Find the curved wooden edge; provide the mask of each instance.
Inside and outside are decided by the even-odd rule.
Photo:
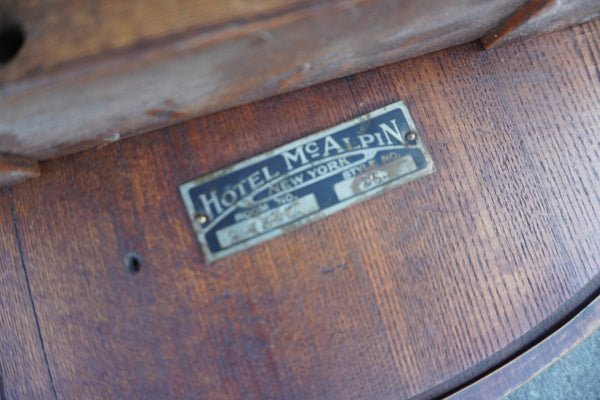
[[[498,399],[510,393],[528,382],[559,360],[584,341],[600,328],[600,295],[559,329],[530,349],[506,364],[466,387],[448,396],[445,400],[467,400]]]
[[[40,176],[39,164],[37,160],[18,156],[0,154],[0,187],[9,185]]]

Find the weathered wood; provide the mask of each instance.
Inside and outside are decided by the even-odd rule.
[[[465,383],[507,359],[574,309],[600,277],[600,131],[600,82],[596,79],[600,23],[595,21],[579,27],[484,53],[475,45],[462,46],[197,119],[100,149],[44,163],[44,176],[11,188],[27,271],[58,398],[363,398],[376,399],[438,396]],[[177,190],[178,184],[400,99],[405,100],[437,168],[437,172],[311,225],[205,266]],[[127,271],[124,260],[131,251],[139,254],[142,269],[134,275]]]
[[[27,179],[38,177],[40,174],[38,161],[32,159],[9,155],[0,154],[0,186],[4,186],[20,182]]]
[[[180,19],[176,11],[167,12],[155,33],[145,26],[159,19],[144,1],[128,2],[105,0],[97,4],[112,4],[103,14],[93,10],[77,12],[86,2],[59,2],[72,4],[65,9],[75,8],[73,13],[45,13],[33,7],[31,24],[53,27],[61,22],[46,21],[60,15],[73,15],[74,28],[67,24],[45,41],[43,31],[35,38],[33,26],[21,53],[3,69],[0,93],[0,151],[43,159],[100,145],[171,123],[395,61],[477,39],[521,6],[527,0],[407,0],[400,2],[381,0],[303,2],[281,12],[258,11],[246,21],[234,19],[250,13],[244,6],[255,2],[241,2],[229,21],[214,17],[215,25],[192,29],[192,23],[183,24],[186,30],[170,35],[172,22]],[[63,39],[67,58],[76,57],[70,61],[53,61],[53,49],[63,49]],[[50,58],[37,73],[34,67],[47,50]],[[133,16],[131,24],[123,24],[125,9]],[[27,74],[27,79],[14,81],[22,71]],[[76,51],[78,45],[90,46],[90,50]],[[220,4],[211,2],[208,9],[221,8]],[[101,20],[88,26],[96,14]],[[157,8],[159,15],[168,4]],[[194,14],[205,6],[196,6]],[[96,56],[87,60],[88,52]]]
[[[600,298],[597,298],[571,320],[547,338],[514,360],[462,390],[448,397],[447,400],[471,400],[500,399],[528,382],[542,372],[551,365],[559,360],[588,338],[600,328]]]
[[[213,30],[222,24],[241,25],[310,6],[320,2],[307,0],[260,0],[251,2],[236,0],[171,0],[167,2],[159,0],[131,0],[126,2],[115,0],[50,0],[42,2],[35,0],[0,0],[0,15],[4,12],[12,23],[20,23],[26,33],[26,45],[15,60],[4,68],[0,77],[0,84],[19,81],[66,69],[84,60],[92,60],[128,48],[146,48],[158,41],[184,35],[191,35]]]
[[[495,29],[482,38],[482,42],[487,49],[514,42],[533,35],[550,32],[579,24],[597,17],[600,13],[600,3],[596,0],[533,0],[521,8]]]
[[[31,299],[29,295],[27,277],[22,264],[18,241],[15,230],[8,190],[0,188],[0,230],[1,234],[0,247],[0,390],[0,398],[9,400],[16,399],[54,399],[53,390],[48,368],[46,363]]]

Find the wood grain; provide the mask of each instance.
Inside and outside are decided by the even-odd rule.
[[[594,60],[599,50],[596,23],[583,27],[571,36],[554,35],[527,46],[517,45],[504,51],[481,55],[474,47],[469,55],[451,52],[419,61],[402,63],[402,67],[385,69],[374,75],[361,75],[351,80],[356,92],[371,107],[385,103],[392,81],[398,98],[407,100],[414,117],[424,123],[420,128],[433,135],[431,153],[438,169],[434,188],[453,187],[452,192],[437,188],[426,200],[419,198],[411,203],[423,203],[416,219],[418,226],[425,224],[438,234],[418,235],[418,241],[407,250],[402,247],[401,265],[423,265],[423,273],[410,275],[414,286],[430,288],[427,306],[436,308],[435,316],[467,308],[462,321],[445,321],[443,330],[434,322],[437,342],[422,347],[409,358],[398,352],[396,363],[406,367],[405,374],[412,384],[418,385],[418,379],[432,381],[431,362],[458,367],[465,354],[476,355],[482,361],[471,371],[465,369],[462,378],[476,376],[475,370],[488,368],[511,352],[511,344],[524,343],[550,325],[547,316],[561,314],[560,306],[580,289],[598,274],[598,209],[586,201],[591,198],[597,199],[599,152],[597,143],[599,106],[597,71]],[[401,306],[391,303],[381,311],[391,331],[396,326],[400,307],[406,325],[421,327],[423,315],[410,312],[411,303]],[[379,293],[384,293],[398,272],[384,268],[378,277]],[[411,335],[414,342],[422,341],[422,328]],[[431,360],[432,344],[438,352],[438,360]],[[447,375],[439,374],[436,380],[446,384]],[[564,270],[575,265],[579,267],[570,275]],[[535,310],[526,308],[532,300],[536,303]],[[570,60],[583,59],[578,68]],[[457,335],[462,338],[459,347],[456,342]],[[510,295],[519,292],[517,301]]]
[[[487,49],[509,43],[515,42],[529,36],[545,33],[573,26],[600,16],[600,3],[596,0],[532,0],[504,21],[495,29],[482,38],[482,42]]]
[[[9,191],[5,189],[0,189],[0,230],[2,239],[0,243],[0,398],[4,400],[21,399],[54,399],[53,387],[45,359],[44,351],[40,338],[35,314],[29,292],[27,276],[22,264],[21,255],[13,221],[12,208]],[[31,264],[30,269],[36,269]]]
[[[9,155],[4,155],[0,154],[0,186],[4,186],[17,183],[27,179],[38,177],[40,175],[38,162],[37,160]]]
[[[538,14],[544,9],[553,5],[554,0],[531,0],[511,15],[497,27],[487,34],[481,39],[482,43],[486,49],[490,49],[498,45],[516,29],[525,24]]]
[[[125,137],[169,124],[388,63],[477,39],[522,5],[527,0],[454,0],[441,2],[432,0],[407,0],[400,2],[381,0],[328,1],[315,6],[300,8],[243,23],[217,25],[212,29],[188,32],[108,54],[100,54],[92,60],[73,63],[68,67],[15,82],[6,82],[0,89],[0,151],[43,159],[107,144]],[[19,68],[19,58],[27,55],[27,42],[21,53],[8,68]]]
[[[385,399],[429,398],[447,393],[501,364],[576,308],[581,301],[600,286],[600,83],[596,61],[600,56],[600,22],[596,21],[572,29],[484,53],[472,43],[183,123],[97,150],[42,163],[42,178],[11,188],[25,265],[58,398],[300,398],[313,399],[354,398]],[[438,172],[325,219],[207,266],[203,259],[176,188],[181,183],[397,100],[406,101]],[[132,276],[123,262],[131,251],[139,254],[142,269]]]
[[[469,400],[500,399],[533,379],[551,365],[558,361],[600,329],[600,298],[597,298],[563,326],[543,341],[514,360],[462,390],[448,397],[447,400]]]
[[[58,69],[64,69],[85,59],[111,53],[129,47],[147,47],[154,41],[188,32],[213,30],[223,24],[238,25],[276,13],[281,13],[314,4],[316,1],[298,0],[263,0],[250,2],[238,0],[205,0],[201,1],[185,0],[166,1],[154,0],[139,0],[123,2],[116,0],[99,0],[81,1],[59,0],[42,1],[36,0],[22,0],[18,1],[0,0],[0,12],[10,15],[11,20],[22,23],[27,33],[27,44],[16,60],[3,70],[0,83],[14,82],[37,76],[42,76]]]

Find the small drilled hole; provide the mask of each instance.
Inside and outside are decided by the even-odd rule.
[[[127,270],[130,274],[134,274],[138,273],[141,269],[141,265],[142,263],[140,258],[137,254],[133,253],[126,255],[126,257],[125,262]]]
[[[8,25],[0,27],[0,64],[5,64],[12,60],[18,53],[25,41],[25,33],[23,29],[20,25],[12,23]]]

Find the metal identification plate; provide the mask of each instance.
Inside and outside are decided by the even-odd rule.
[[[434,171],[435,167],[420,138],[404,103],[397,102],[352,120],[296,141],[182,185],[179,188],[207,262],[211,262],[322,218],[357,202],[376,195]]]

